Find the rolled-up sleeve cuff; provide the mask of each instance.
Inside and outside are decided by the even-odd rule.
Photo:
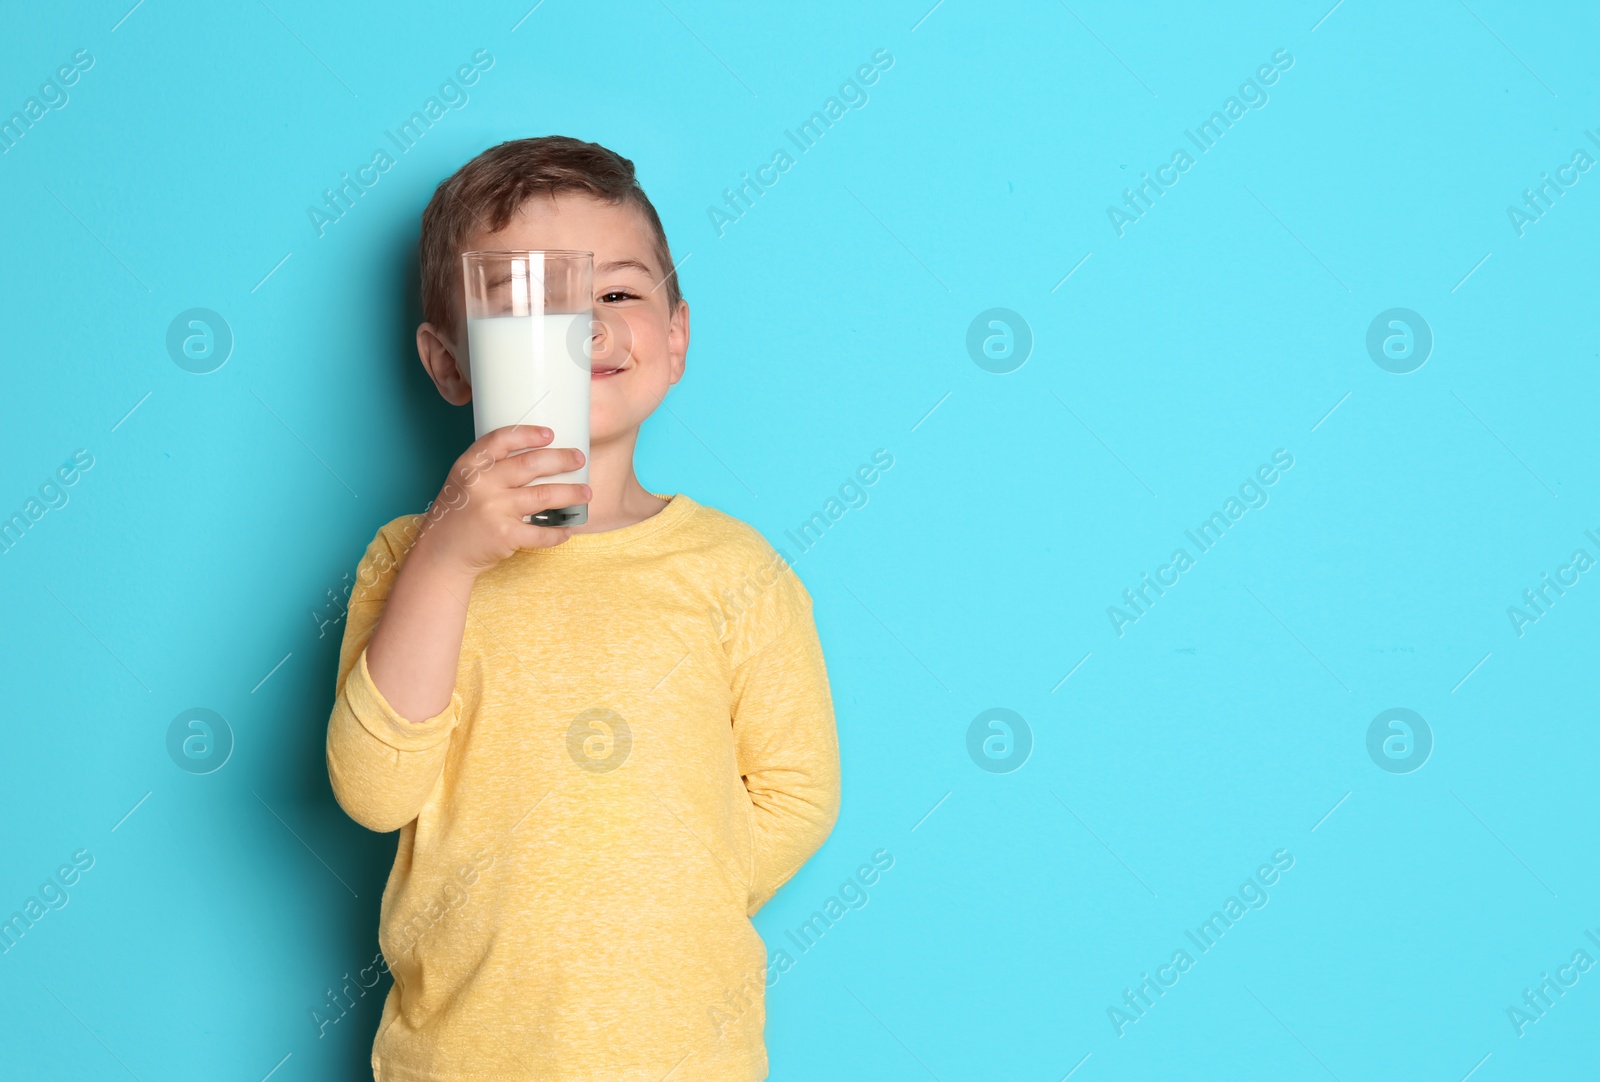
[[[365,729],[375,738],[398,751],[415,752],[426,750],[446,741],[461,716],[462,705],[458,694],[452,691],[449,703],[440,713],[423,721],[413,722],[398,714],[375,685],[367,667],[367,653],[364,648],[346,683],[345,692],[351,712]]]

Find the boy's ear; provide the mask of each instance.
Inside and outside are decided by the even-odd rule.
[[[463,377],[462,366],[457,363],[456,350],[443,332],[432,323],[424,322],[418,327],[416,339],[420,359],[444,399],[451,404],[458,406],[466,404],[471,398],[470,383]]]
[[[686,356],[689,339],[689,309],[687,301],[680,300],[677,312],[669,320],[668,343],[671,383],[676,384],[683,376],[686,366]]]

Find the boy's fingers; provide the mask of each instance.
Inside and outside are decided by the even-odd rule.
[[[487,433],[478,443],[482,449],[488,450],[497,461],[524,449],[544,447],[553,437],[552,429],[542,426],[527,424],[517,424],[502,427]]]
[[[496,466],[504,471],[502,475],[507,485],[525,485],[539,478],[575,470],[583,464],[582,454],[576,448],[562,447],[544,447],[523,453],[513,455]]]

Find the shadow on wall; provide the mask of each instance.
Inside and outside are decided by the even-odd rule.
[[[375,248],[363,272],[350,275],[351,289],[381,289],[381,296],[356,298],[342,310],[370,311],[378,346],[370,375],[375,386],[384,389],[371,400],[398,404],[398,416],[362,420],[374,435],[374,458],[411,472],[367,487],[392,494],[382,499],[363,498],[356,530],[331,533],[320,541],[331,550],[311,565],[342,568],[347,574],[338,583],[308,582],[303,595],[326,602],[322,628],[315,613],[307,618],[305,677],[282,688],[283,716],[294,751],[274,759],[289,776],[264,780],[286,806],[278,808],[297,830],[305,823],[306,841],[331,868],[326,871],[312,863],[306,873],[308,884],[322,876],[329,890],[323,935],[327,951],[325,984],[337,990],[377,953],[379,902],[396,854],[398,832],[379,837],[350,819],[334,798],[326,770],[325,749],[344,628],[343,609],[359,558],[380,525],[399,515],[422,511],[444,481],[448,467],[474,439],[471,409],[452,406],[441,398],[417,356],[414,332],[422,320],[416,227],[395,232],[381,248]],[[309,1045],[337,1045],[320,1051],[331,1076],[356,1078],[370,1073],[371,1045],[392,980],[384,969],[381,980],[357,1000],[335,1025],[316,1026],[312,1017],[329,1011],[324,987],[306,988],[305,1002],[291,1005],[304,1014]],[[430,187],[407,221],[419,222]]]

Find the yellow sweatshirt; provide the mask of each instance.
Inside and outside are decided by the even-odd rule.
[[[553,549],[522,550],[475,580],[451,703],[438,716],[413,723],[397,714],[369,677],[364,650],[421,520],[407,515],[383,526],[364,554],[351,595],[327,740],[327,767],[336,799],[353,819],[375,831],[402,831],[380,911],[379,943],[393,977],[371,1056],[376,1082],[757,1082],[768,1075],[763,1039],[766,950],[748,918],[817,850],[836,820],[840,798],[838,748],[829,686],[807,590],[755,528],[679,493],[653,517],[618,530],[576,535]]]

